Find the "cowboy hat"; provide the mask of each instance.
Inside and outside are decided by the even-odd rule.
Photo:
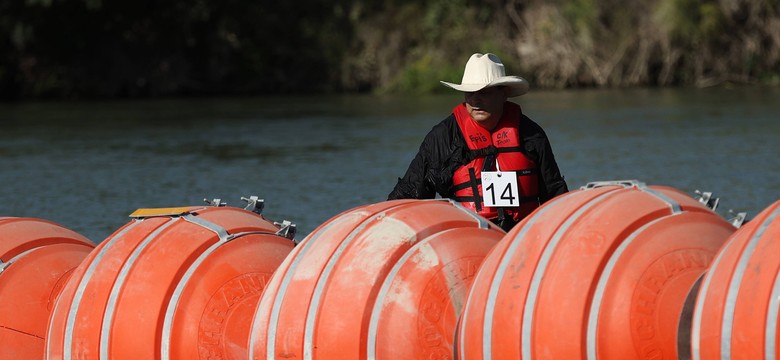
[[[505,86],[509,88],[508,97],[513,97],[525,94],[529,89],[529,83],[524,79],[518,76],[505,76],[505,68],[499,57],[491,53],[480,54],[476,53],[471,56],[466,64],[461,84],[439,81],[444,85],[453,89],[464,92],[475,92],[488,87],[501,86]]]

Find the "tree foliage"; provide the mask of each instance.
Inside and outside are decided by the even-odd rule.
[[[780,83],[780,0],[348,0],[344,1],[304,0],[296,2],[229,0],[152,1],[148,0],[0,0],[0,99],[132,97],[208,95],[311,93],[358,91],[424,93],[440,90],[438,80],[459,81],[464,62],[472,52],[495,52],[504,59],[509,71],[524,76],[540,87],[683,85],[709,86],[725,82],[756,83]]]

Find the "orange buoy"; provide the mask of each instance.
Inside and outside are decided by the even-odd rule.
[[[462,207],[445,200],[393,200],[359,207],[341,214],[324,223],[305,238],[274,274],[260,301],[254,319],[250,341],[250,359],[298,358],[303,359],[378,359],[452,358],[452,347],[457,319],[467,292],[481,262],[488,252],[505,234],[501,229]]]
[[[245,358],[252,316],[268,278],[293,248],[292,241],[276,234],[281,229],[257,213],[234,207],[185,207],[164,209],[142,209],[131,215],[133,219],[100,244],[76,270],[66,285],[53,311],[46,345],[47,359],[144,359]]]
[[[734,233],[725,246],[721,249],[704,278],[696,298],[690,342],[692,359],[700,360],[711,359],[775,359],[780,357],[778,317],[780,306],[780,234],[780,200],[768,207]]]
[[[692,286],[705,270],[718,249],[735,230],[733,226],[696,200],[673,188],[645,185],[636,181],[591,183],[583,188],[558,197],[545,204],[516,226],[492,251],[479,270],[466,303],[458,330],[457,359],[615,359],[676,358],[678,324],[683,305]]]
[[[56,298],[73,269],[78,266],[94,247],[93,243],[80,234],[49,221],[31,218],[0,217],[0,350],[0,359],[42,359],[44,355],[44,343],[48,319]]]

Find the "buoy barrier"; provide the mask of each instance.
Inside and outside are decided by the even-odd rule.
[[[224,206],[217,202],[216,206],[155,209],[141,209],[131,215],[132,220],[102,242],[73,273],[57,302],[52,313],[46,345],[46,359],[170,359],[245,358],[251,322],[259,297],[272,273],[293,248],[293,241],[277,234],[282,229],[259,214],[245,209]]]
[[[359,207],[345,212],[323,223],[301,242],[273,275],[257,307],[250,339],[249,359],[379,359],[452,358],[452,347],[457,319],[474,275],[489,250],[505,235],[504,231],[462,207],[446,200],[394,200]]]
[[[711,359],[780,359],[778,323],[778,312],[780,305],[780,200],[766,208],[735,232],[718,254],[703,279],[695,303],[690,342],[692,359],[700,360]]]
[[[0,217],[0,360],[43,359],[47,325],[49,316],[56,299],[65,282],[72,272],[83,260],[95,246],[92,242],[83,236],[58,224],[43,219],[14,217]]]
[[[596,182],[558,197],[543,205],[509,232],[484,261],[475,279],[459,323],[456,350],[457,359],[600,359],[676,359],[678,323],[686,297],[694,284],[711,262],[719,248],[735,230],[734,226],[695,199],[675,189],[661,186],[649,186],[637,181]]]

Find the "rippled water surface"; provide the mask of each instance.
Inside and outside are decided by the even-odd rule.
[[[299,239],[336,214],[360,205],[383,201],[412,158],[426,132],[447,115],[460,98],[454,95],[416,98],[380,98],[363,96],[217,99],[98,102],[0,104],[0,216],[29,216],[55,221],[99,242],[128,221],[127,215],[138,208],[201,205],[204,198],[219,198],[231,205],[242,206],[241,196],[256,195],[266,200],[264,215],[273,221],[290,220],[298,225]],[[780,88],[721,88],[711,89],[602,90],[535,92],[515,99],[529,116],[545,128],[571,190],[592,181],[638,179],[648,184],[673,186],[693,195],[694,190],[711,191],[721,199],[719,212],[729,218],[728,210],[745,211],[751,217],[780,198]]]

